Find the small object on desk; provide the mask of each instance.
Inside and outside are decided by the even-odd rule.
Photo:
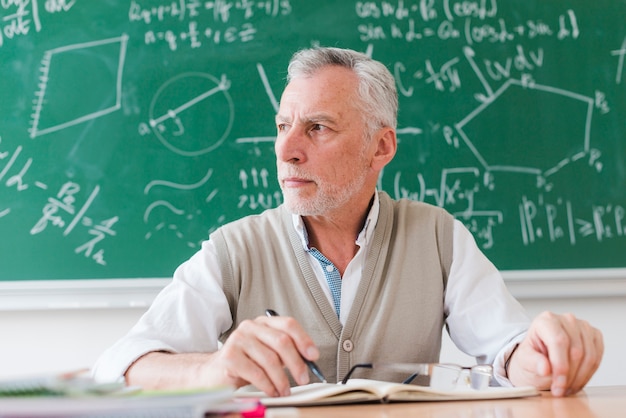
[[[258,399],[256,402],[256,406],[253,408],[245,410],[240,412],[240,414],[242,418],[261,418],[265,417],[266,408],[265,407]]]
[[[302,356],[301,356],[303,360],[311,371],[322,383],[327,383],[326,379],[319,368],[314,362],[307,359]],[[279,316],[279,314],[275,311],[271,309],[266,309],[266,315],[270,317]]]
[[[206,414],[204,418],[230,417],[232,415],[242,418],[261,418],[265,417],[266,407],[256,398],[250,398],[246,397],[244,398],[235,398],[230,401],[212,408],[209,414]]]

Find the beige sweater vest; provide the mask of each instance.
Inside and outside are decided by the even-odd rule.
[[[343,327],[313,273],[298,235],[293,226],[291,215],[284,207],[269,210],[259,215],[250,216],[221,227],[209,237],[216,246],[226,294],[233,318],[233,327],[220,338],[223,342],[241,322],[264,314],[266,308],[274,309],[282,315],[294,317],[312,337],[321,353],[318,365],[329,381],[340,380],[354,364],[366,362],[436,362],[439,358],[442,330],[445,321],[443,305],[447,279],[452,259],[453,217],[442,209],[423,203],[406,200],[395,201],[380,191],[380,212],[353,306]],[[402,381],[405,376],[378,370],[361,370],[353,376]]]

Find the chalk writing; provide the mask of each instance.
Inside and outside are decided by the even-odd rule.
[[[208,234],[227,222],[283,204],[283,196],[276,180],[274,119],[285,83],[285,67],[292,52],[307,46],[332,45],[357,49],[387,65],[395,78],[399,99],[396,155],[379,176],[377,187],[396,197],[426,202],[446,209],[470,230],[480,247],[499,265],[514,269],[624,266],[613,254],[626,243],[624,150],[626,32],[619,17],[626,13],[623,3],[572,1],[557,4],[535,0],[511,3],[494,0],[363,0],[359,1],[249,0],[132,0],[128,2],[59,0],[0,0],[0,225],[2,265],[0,280],[26,280],[51,277],[41,266],[22,268],[23,258],[4,254],[34,252],[49,256],[50,265],[73,265],[58,277],[169,277],[175,267],[199,248]]]
[[[626,37],[625,37],[620,49],[610,51],[611,55],[618,57],[618,60],[615,80],[616,84],[621,84],[623,76],[624,66],[624,60],[626,56]]]
[[[422,172],[417,174],[418,188],[415,192],[401,182],[402,172],[397,172],[394,177],[394,198],[399,199],[407,199],[429,203],[446,209],[463,222],[474,234],[476,240],[483,249],[489,249],[493,247],[495,242],[493,235],[493,229],[504,222],[504,216],[502,212],[496,209],[488,211],[475,209],[476,196],[481,190],[488,189],[485,184],[481,184],[480,170],[476,167],[467,167],[463,168],[443,169],[441,173],[439,186],[429,187]]]
[[[543,195],[539,195],[535,201],[523,196],[519,206],[519,215],[523,242],[526,246],[535,244],[543,239],[553,243],[563,240],[573,246],[583,239],[591,239],[599,242],[624,237],[626,229],[626,210],[623,206],[614,204],[594,205],[588,211],[577,209],[570,200],[559,198],[548,199]]]
[[[210,16],[214,21],[226,23],[241,16],[246,20],[250,20],[258,13],[271,17],[291,14],[292,7],[289,0],[275,0],[259,1],[247,0],[233,1],[223,0],[205,1],[197,0],[165,1],[155,6],[153,1],[149,6],[144,6],[139,1],[133,0],[130,5],[128,15],[130,22],[142,22],[148,25],[156,21],[161,22],[169,20],[175,20],[182,21],[190,18]],[[236,12],[241,15],[233,17]]]
[[[177,51],[182,43],[193,49],[202,47],[206,40],[212,45],[239,43],[246,43],[255,40],[258,31],[256,27],[250,20],[261,17],[277,18],[290,15],[292,10],[290,0],[272,0],[262,1],[242,0],[234,1],[218,0],[212,1],[184,0],[179,2],[164,2],[159,5],[142,6],[138,1],[131,1],[128,17],[130,22],[138,22],[149,26],[161,22],[175,22],[184,23],[183,27],[171,27],[162,30],[156,29],[150,29],[146,30],[143,37],[145,45],[164,43],[172,51]],[[230,24],[231,20],[245,20],[239,24]],[[210,19],[214,25],[204,23]]]
[[[355,12],[357,17],[368,22],[357,25],[359,39],[363,42],[401,40],[409,43],[432,39],[438,39],[444,41],[463,39],[469,46],[485,43],[499,43],[518,42],[522,39],[534,39],[538,37],[554,37],[560,40],[571,38],[576,39],[581,35],[575,11],[569,9],[560,14],[554,22],[528,19],[524,24],[509,24],[506,19],[498,16],[497,1],[464,1],[458,2],[446,0],[441,2],[428,1],[424,0],[411,4],[400,1],[387,1],[355,2]]]
[[[42,31],[42,22],[40,18],[40,13],[39,0],[10,0],[0,2],[0,49],[4,44],[6,40],[12,40],[18,37],[28,36],[33,28],[37,32]],[[68,12],[75,4],[75,0],[45,0],[43,11],[49,14],[62,13]]]
[[[0,148],[0,181],[8,188],[13,188],[18,192],[24,192],[32,185],[38,188],[46,190],[47,185],[37,180],[26,181],[25,177],[31,167],[33,161],[32,157],[23,158],[23,146],[19,145],[11,151],[4,150]],[[7,216],[11,213],[11,207],[0,206],[0,218]],[[2,144],[2,138],[0,135],[0,147]]]
[[[147,31],[144,36],[144,41],[146,45],[156,44],[158,42],[165,42],[171,51],[176,51],[179,47],[180,42],[186,42],[190,48],[199,48],[203,45],[202,40],[208,40],[216,45],[221,43],[230,44],[234,42],[238,42],[245,43],[253,40],[257,32],[253,25],[246,23],[239,27],[232,26],[224,29],[217,29],[210,27],[200,28],[197,22],[193,21],[188,24],[187,30],[179,32],[175,32],[171,30],[161,31]]]
[[[268,191],[270,187],[269,171],[265,168],[259,169],[252,167],[248,170],[239,170],[239,179],[243,193],[239,195],[237,209],[245,208],[251,210],[257,211],[261,209],[267,209],[279,206],[282,202],[282,194],[280,190]],[[254,189],[262,189],[258,193]],[[271,185],[274,186],[273,180]]]
[[[115,236],[116,232],[112,228],[119,218],[117,216],[103,221],[96,225],[93,225],[91,221],[85,218],[86,224],[90,226],[88,232],[90,235],[94,235],[94,238],[75,249],[75,253],[79,254],[83,252],[85,257],[90,257],[97,263],[101,265],[106,265],[106,262],[104,258],[104,249],[99,249],[94,252],[95,246],[97,244],[108,236]]]
[[[80,185],[71,181],[64,183],[54,197],[49,197],[42,210],[42,216],[30,230],[31,235],[41,234],[49,225],[63,230],[63,236],[69,235],[79,225],[90,227],[88,233],[97,237],[74,249],[77,254],[84,253],[85,258],[91,257],[97,264],[106,265],[104,257],[104,249],[100,249],[94,252],[94,247],[108,235],[116,235],[112,227],[118,220],[117,216],[101,222],[94,226],[94,221],[85,215],[100,191],[100,187],[96,185],[80,207],[76,206],[77,200],[76,196],[81,190]]]
[[[0,11],[2,14],[0,37],[0,47],[3,46],[5,38],[9,40],[19,36],[27,36],[34,25],[36,31],[41,31],[41,23],[39,18],[37,0],[14,0],[8,2],[4,1],[0,3]]]
[[[482,249],[487,250],[493,248],[495,241],[493,234],[494,227],[503,223],[504,219],[502,212],[498,211],[474,211],[476,212],[460,213],[454,213],[453,215],[462,221],[467,228],[472,232],[477,242]]]
[[[27,158],[19,172],[16,173],[7,178],[5,185],[9,187],[15,186],[18,191],[22,191],[28,188],[28,184],[24,183],[24,176],[29,169],[32,163],[32,158]],[[11,153],[5,152],[0,154],[0,159],[4,159],[8,156],[8,160],[0,172],[0,181],[4,181],[4,179],[16,163],[22,151],[22,146],[17,146],[15,150]]]

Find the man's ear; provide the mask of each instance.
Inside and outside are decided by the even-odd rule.
[[[382,127],[375,135],[373,139],[376,143],[376,150],[371,163],[372,170],[380,171],[392,160],[395,155],[397,148],[397,141],[395,129],[388,127]]]

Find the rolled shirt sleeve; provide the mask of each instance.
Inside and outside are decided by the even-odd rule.
[[[232,326],[232,319],[228,303],[222,289],[222,281],[213,244],[209,241],[204,241],[200,250],[177,268],[170,283],[160,292],[146,312],[129,332],[101,355],[92,368],[94,378],[99,381],[114,381],[122,379],[129,367],[138,359],[149,352],[164,351],[176,353],[191,352],[213,352],[218,350],[218,337]]]
[[[511,385],[506,376],[505,363],[516,345],[523,339],[530,324],[530,320],[521,304],[510,294],[500,273],[478,247],[470,231],[459,221],[455,219],[453,251],[454,256],[450,271],[444,303],[446,322],[451,339],[459,349],[471,356],[475,357],[478,363],[494,365],[494,378],[501,386]]]

